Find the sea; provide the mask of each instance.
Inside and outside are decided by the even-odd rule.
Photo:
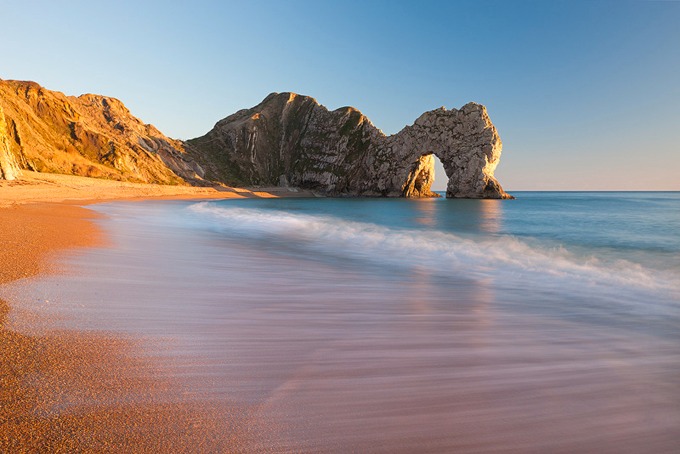
[[[145,355],[171,359],[170,371],[196,399],[222,400],[251,409],[252,452],[531,452],[663,453],[680,452],[680,192],[514,192],[516,200],[301,198],[123,202],[105,203],[89,207],[104,215],[96,221],[107,234],[107,245],[60,256],[66,272],[21,282],[22,307],[49,314],[59,329],[112,332],[144,339]]]

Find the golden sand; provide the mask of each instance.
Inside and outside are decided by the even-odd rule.
[[[183,199],[269,198],[276,197],[314,197],[311,191],[300,191],[277,187],[253,189],[221,186],[205,187],[161,185],[123,182],[67,175],[51,174],[23,171],[21,179],[11,181],[0,180],[0,207],[35,202],[66,202],[84,204],[93,202],[114,200]]]
[[[147,359],[141,360],[134,340],[72,331],[52,331],[47,334],[29,336],[11,330],[6,324],[11,307],[0,299],[0,452],[227,452],[242,451],[247,444],[248,420],[247,410],[223,404],[199,402],[181,398],[181,386],[157,372],[162,366]],[[37,201],[74,201],[161,197],[251,197],[260,195],[253,191],[226,188],[220,189],[140,185],[57,175],[32,174],[17,182],[3,182],[0,186],[0,285],[40,273],[51,272],[49,255],[59,250],[101,244],[104,239],[91,220],[95,213],[84,208],[64,203],[29,203]]]

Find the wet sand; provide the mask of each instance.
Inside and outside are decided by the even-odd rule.
[[[243,406],[233,408],[226,402],[214,403],[185,398],[181,384],[160,377],[164,366],[148,358],[141,358],[137,339],[68,330],[52,330],[40,335],[28,335],[14,331],[7,326],[8,314],[13,310],[6,301],[0,300],[0,452],[237,452],[242,450],[248,437],[248,415]],[[217,189],[140,185],[58,175],[31,174],[27,172],[22,181],[0,182],[0,285],[44,273],[60,273],[49,258],[64,249],[84,248],[104,244],[107,240],[91,221],[97,215],[91,211],[72,204],[111,199],[269,197],[277,195],[267,192],[228,188]],[[50,326],[50,321],[38,318],[23,321],[29,324]]]

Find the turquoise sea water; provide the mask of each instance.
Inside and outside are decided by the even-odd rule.
[[[172,358],[176,373],[197,396],[237,403],[254,412],[252,451],[301,452],[675,452],[680,439],[680,193],[631,193],[517,192],[517,200],[289,199],[250,199],[215,201],[112,203],[93,207],[107,216],[100,222],[114,246],[90,250],[64,258],[71,273],[22,284],[25,306],[41,312],[57,311],[66,327],[120,332],[149,338],[149,353]]]
[[[335,266],[365,267],[367,273],[391,276],[416,272],[438,277],[472,281],[483,280],[512,299],[533,292],[550,292],[553,297],[616,298],[616,307],[652,314],[677,311],[680,291],[680,193],[625,193],[519,192],[515,201],[482,200],[320,199],[251,200],[197,203],[186,208],[202,226],[227,238],[249,241],[253,247],[261,246],[279,253],[304,259],[311,257]]]

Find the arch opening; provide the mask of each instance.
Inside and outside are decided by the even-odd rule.
[[[446,191],[449,179],[442,162],[436,154],[433,154],[434,162],[434,169],[435,177],[431,187],[432,191],[437,193]]]

